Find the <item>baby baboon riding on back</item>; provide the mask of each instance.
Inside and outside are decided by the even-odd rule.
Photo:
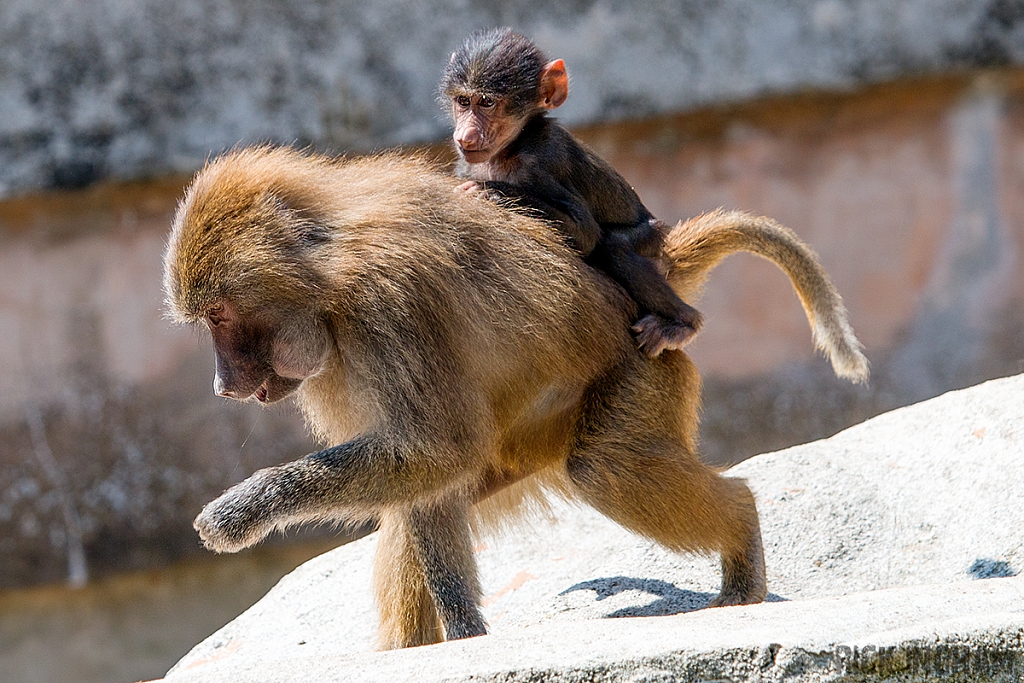
[[[567,237],[570,245],[593,266],[609,275],[627,291],[639,308],[639,318],[633,326],[639,347],[653,357],[668,349],[683,349],[703,322],[698,311],[684,302],[665,280],[654,259],[660,256],[665,226],[648,211],[627,181],[610,165],[577,140],[546,112],[561,105],[568,96],[568,79],[563,60],[549,61],[529,39],[506,27],[472,35],[449,59],[440,87],[443,103],[455,124],[453,140],[460,157],[459,174],[472,180],[459,187],[466,192],[482,191],[534,210],[549,220]]]

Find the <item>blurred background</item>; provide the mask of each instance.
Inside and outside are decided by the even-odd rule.
[[[751,256],[734,256],[715,272],[699,305],[708,322],[691,351],[706,381],[702,440],[707,460],[721,464],[831,434],[871,415],[1024,368],[1024,0],[567,0],[562,2],[471,0],[4,0],[0,5],[0,680],[7,682],[117,682],[160,677],[186,650],[251,604],[297,563],[345,540],[327,533],[296,534],[234,557],[214,557],[201,549],[190,521],[206,501],[260,467],[298,457],[313,448],[291,404],[265,410],[212,396],[213,354],[206,336],[172,326],[162,317],[161,256],[172,212],[188,178],[210,155],[244,142],[271,141],[355,154],[397,145],[442,147],[449,131],[435,101],[435,85],[449,52],[474,29],[511,24],[569,65],[572,92],[559,117],[626,176],[656,216],[672,221],[722,206],[771,215],[812,243],[844,296],[874,369],[870,387],[839,382],[814,351],[800,305],[782,273]]]

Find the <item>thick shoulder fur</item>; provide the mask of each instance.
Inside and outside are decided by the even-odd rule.
[[[298,399],[307,415],[333,413],[331,420],[310,419],[311,424],[366,425],[367,415],[341,419],[338,396],[345,381],[367,391],[403,372],[411,388],[437,375],[487,386],[487,378],[508,371],[525,385],[538,375],[568,378],[586,376],[634,349],[627,327],[631,307],[619,289],[585,266],[547,223],[453,190],[459,181],[423,158],[392,153],[353,159],[335,159],[285,148],[256,147],[232,152],[210,162],[195,178],[176,213],[166,254],[164,279],[168,310],[179,321],[196,322],[212,300],[222,297],[247,307],[246,317],[281,309],[330,320],[338,357],[331,370],[304,382]],[[314,428],[320,438],[336,441],[351,431],[348,427],[328,433]],[[381,362],[391,368],[391,377],[380,371]],[[512,390],[504,385],[491,392]]]
[[[511,211],[495,211],[492,205],[466,197],[452,197],[456,181],[422,158],[393,154],[338,160],[284,148],[256,147],[233,152],[214,160],[198,173],[179,207],[168,244],[164,284],[172,317],[193,320],[203,304],[188,297],[194,293],[211,294],[209,285],[241,291],[250,285],[245,274],[272,271],[281,278],[275,293],[296,304],[339,294],[346,277],[379,269],[401,270],[399,264],[415,256],[428,256],[412,261],[452,273],[474,265],[458,262],[470,243],[486,242],[487,250],[503,258],[511,255],[524,280],[524,287],[545,285],[530,294],[542,301],[576,295],[581,269],[574,267],[558,236],[544,224]],[[324,274],[324,278],[309,278],[310,272]],[[525,240],[535,248],[520,249]]]

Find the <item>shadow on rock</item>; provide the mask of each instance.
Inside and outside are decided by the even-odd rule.
[[[655,579],[643,579],[621,576],[616,576],[577,583],[559,594],[563,595],[582,590],[588,590],[596,592],[596,600],[600,601],[628,591],[636,591],[656,596],[660,598],[644,605],[633,605],[607,614],[604,618],[666,616],[690,612],[707,607],[716,594],[681,589],[668,582]],[[765,601],[770,602],[786,601],[783,597],[770,593]]]
[[[975,579],[1002,578],[1017,576],[1017,572],[1005,561],[992,559],[978,558],[971,566],[968,570],[968,574]]]

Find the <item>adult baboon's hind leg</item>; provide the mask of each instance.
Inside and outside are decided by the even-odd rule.
[[[766,570],[758,515],[752,493],[742,480],[719,477],[720,482],[725,485],[734,487],[734,500],[739,501],[742,509],[749,511],[743,514],[745,521],[745,530],[736,549],[729,552],[723,551],[721,556],[722,576],[721,592],[709,603],[709,607],[749,604],[761,602],[767,596]]]
[[[722,589],[710,606],[759,603],[767,593],[763,552],[757,513],[753,495],[743,481],[723,477],[699,460],[692,447],[696,425],[696,399],[701,381],[683,354],[664,354],[673,357],[653,362],[631,382],[622,380],[596,388],[603,400],[592,401],[574,452],[567,461],[567,471],[580,496],[593,507],[620,524],[675,551],[720,552],[722,560]],[[661,387],[661,391],[646,391],[645,387]]]

